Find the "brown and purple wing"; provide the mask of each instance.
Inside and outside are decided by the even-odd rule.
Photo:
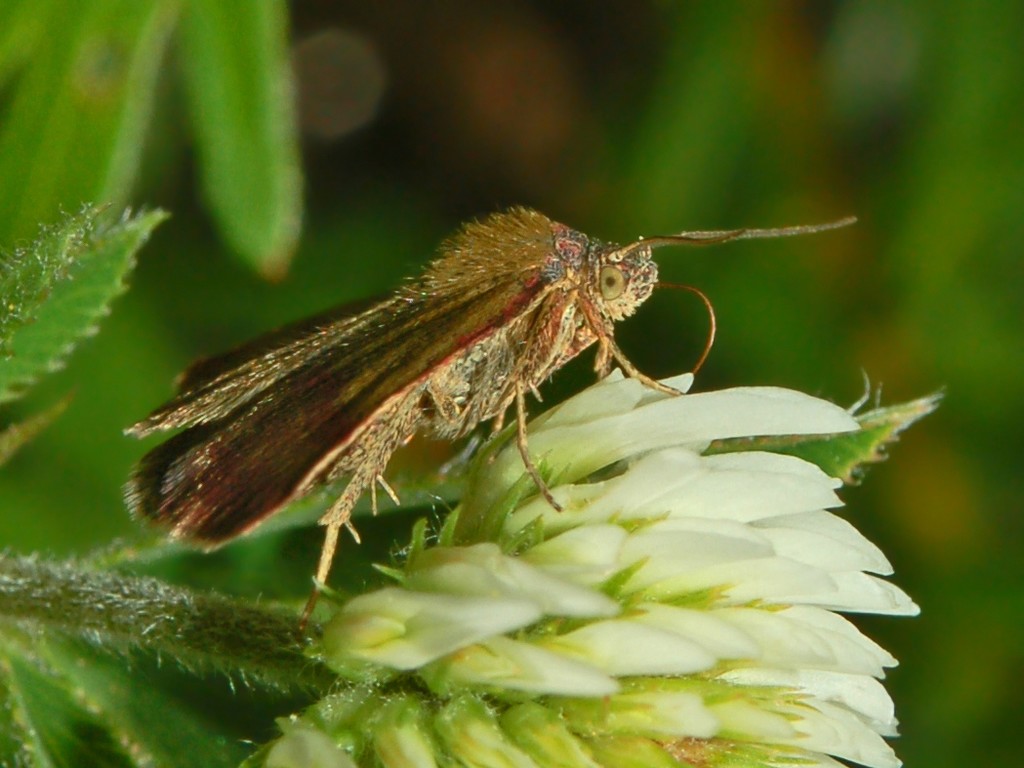
[[[465,347],[495,331],[507,318],[509,307],[524,313],[541,301],[545,287],[539,279],[521,274],[509,279],[485,281],[457,294],[407,290],[358,316],[299,325],[247,346],[254,356],[248,359],[241,349],[228,354],[228,362],[212,358],[184,380],[191,387],[129,431],[136,436],[185,426],[184,430],[147,454],[138,464],[125,489],[126,502],[134,514],[168,526],[175,535],[217,544],[249,529],[298,495],[327,455],[340,455],[362,427],[371,422],[389,399],[416,386]]]
[[[186,395],[220,380],[227,375],[236,374],[240,367],[253,360],[264,360],[275,355],[278,351],[299,345],[309,348],[308,342],[326,333],[337,333],[347,325],[358,322],[359,316],[376,305],[383,307],[387,302],[378,300],[361,300],[335,307],[268,332],[225,352],[196,360],[185,369],[176,383],[179,390]]]

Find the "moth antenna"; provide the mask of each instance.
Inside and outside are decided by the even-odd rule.
[[[697,362],[692,369],[692,373],[696,375],[708,358],[716,337],[717,325],[715,312],[712,303],[705,293],[693,286],[666,282],[658,282],[655,288],[668,288],[688,291],[698,296],[704,304],[707,310],[709,318],[709,329],[703,350]]]
[[[817,224],[772,228],[746,228],[727,230],[708,230],[686,231],[670,235],[647,237],[625,246],[619,252],[622,257],[639,248],[647,247],[651,248],[672,245],[712,245],[736,240],[780,238],[823,232],[848,226],[858,221],[856,216],[849,216],[834,221]],[[659,282],[656,286],[690,291],[700,297],[708,311],[710,326],[705,346],[701,355],[693,369],[693,373],[698,372],[706,361],[713,345],[717,328],[715,312],[712,303],[703,292],[692,286],[663,282]],[[617,347],[612,346],[611,350],[616,359],[623,365],[623,357]]]
[[[857,221],[857,217],[850,216],[830,222],[810,225],[803,225],[775,228],[744,228],[728,230],[708,230],[686,231],[674,234],[641,238],[622,249],[625,254],[642,247],[656,247],[674,245],[693,245],[698,246],[719,244],[736,240],[782,238],[822,232],[849,226]]]

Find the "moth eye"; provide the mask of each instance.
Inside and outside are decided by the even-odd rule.
[[[601,269],[599,277],[600,289],[602,296],[605,300],[613,300],[621,296],[625,289],[625,277],[622,271],[618,267],[612,266],[605,266]]]

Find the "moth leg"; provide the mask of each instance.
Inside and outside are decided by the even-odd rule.
[[[429,407],[432,407],[438,417],[446,424],[459,424],[463,410],[459,402],[440,386],[433,382],[427,384],[426,395],[428,399]]]
[[[600,335],[598,342],[598,348],[594,364],[595,371],[601,379],[606,377],[610,372],[612,356],[607,341],[607,335]]]
[[[400,506],[401,502],[396,492],[395,491],[386,480],[382,474],[378,474],[375,479],[380,486],[396,505],[396,506]],[[376,514],[376,508],[374,508],[374,514]]]
[[[342,494],[320,519],[320,523],[326,527],[325,538],[315,576],[314,588],[303,610],[300,622],[302,629],[306,626],[318,599],[320,588],[326,584],[338,545],[339,535],[342,527],[348,529],[356,543],[361,543],[360,536],[351,522],[351,512],[367,483],[365,478],[361,477],[361,473],[357,473],[352,478]]]
[[[401,502],[397,494],[386,480],[382,474],[377,474],[370,486],[371,502],[372,515],[376,516],[378,512],[377,491],[378,484],[393,502],[396,506],[400,506]]]
[[[526,414],[525,391],[521,383],[517,381],[515,389],[517,426],[517,445],[527,471],[536,485],[539,491],[553,508],[560,512],[563,508],[554,498],[551,491],[541,476],[528,451],[526,428]]]
[[[609,356],[615,359],[622,368],[626,375],[637,380],[647,387],[668,395],[677,396],[685,394],[679,390],[664,384],[648,376],[635,367],[617,346],[611,336],[601,336],[600,342],[599,357],[603,356],[607,362]]]
[[[299,625],[300,631],[304,631],[318,600],[321,586],[325,584],[337,547],[338,537],[342,523],[328,525],[313,588],[302,612]]]
[[[359,537],[351,521],[351,513],[362,493],[369,488],[375,497],[375,488],[378,483],[394,498],[395,494],[381,477],[394,451],[414,433],[423,416],[418,406],[422,393],[414,389],[407,396],[392,403],[389,408],[376,414],[359,437],[339,459],[333,468],[325,472],[325,480],[331,480],[342,474],[349,474],[350,478],[344,490],[319,521],[326,529],[325,539],[315,577],[315,590],[304,609],[302,622],[304,626],[312,612],[320,588],[326,584],[342,527],[347,528],[359,544]]]
[[[611,331],[603,322],[593,316],[585,304],[583,308],[584,314],[591,328],[598,338],[598,349],[595,364],[595,369],[600,376],[606,376],[610,371],[611,360],[614,359],[622,368],[626,375],[639,381],[644,385],[657,391],[674,396],[683,395],[681,391],[666,385],[644,374],[635,367],[618,347]]]

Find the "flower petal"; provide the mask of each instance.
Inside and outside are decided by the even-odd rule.
[[[513,706],[501,716],[501,725],[514,743],[533,757],[539,766],[557,766],[561,768],[601,768],[584,746],[579,737],[570,730],[558,713],[535,702],[525,702]]]
[[[632,617],[633,621],[662,629],[682,636],[699,645],[719,660],[739,659],[759,659],[762,654],[762,649],[756,638],[716,611],[698,610],[656,603],[646,603],[639,606]]]
[[[742,689],[738,689],[736,695],[709,705],[711,711],[720,722],[722,730],[731,734],[739,734],[744,741],[791,744],[799,736],[799,732],[793,724],[791,719],[784,714],[766,707],[763,702],[746,697]]]
[[[774,550],[780,555],[832,571],[861,570],[884,575],[892,574],[892,566],[878,547],[869,541],[847,521],[823,510],[788,515],[752,522],[753,527],[765,533],[772,541]]]
[[[566,634],[547,638],[538,641],[545,647],[584,661],[616,676],[651,675],[683,675],[705,670],[713,666],[718,659],[700,645],[678,634],[647,624],[626,619],[613,619],[593,622]]]
[[[267,768],[358,768],[352,758],[326,734],[310,725],[298,724],[286,728],[284,735],[277,740],[270,749],[263,763]]]
[[[570,529],[546,540],[526,551],[520,558],[524,561],[541,568],[549,573],[576,583],[591,586],[599,584],[609,578],[621,568],[621,549],[629,534],[620,526],[595,524]]]
[[[458,757],[458,763],[470,767],[499,766],[503,768],[538,768],[530,757],[507,739],[492,713],[481,701],[467,695],[448,703],[435,719],[436,729],[449,754]]]
[[[807,669],[854,673],[883,677],[885,667],[895,666],[895,659],[843,618],[818,609],[792,608],[780,611],[767,611],[757,608],[724,608],[715,611],[715,616],[731,624],[757,641],[761,652],[754,657],[760,666],[784,669]]]
[[[737,558],[729,562],[722,556],[727,539],[704,539],[717,546],[715,554],[719,556],[719,562],[698,561],[692,571],[685,561],[677,565],[673,575],[671,565],[662,557],[638,569],[627,585],[628,590],[642,592],[647,599],[672,600],[710,590],[720,594],[719,603],[738,605],[756,601],[778,604],[802,604],[822,606],[838,611],[879,613],[885,615],[916,615],[920,609],[902,590],[873,576],[859,572],[829,573],[817,567],[774,555],[756,557],[752,544],[748,543],[750,556],[743,560],[741,544],[736,541]]]
[[[564,717],[580,732],[599,734],[625,733],[659,738],[666,736],[676,737],[711,738],[720,732],[721,722],[705,704],[700,694],[686,691],[647,690],[621,693],[602,699],[567,699],[559,703]]]
[[[399,669],[413,669],[467,645],[525,626],[539,619],[543,614],[534,601],[514,598],[497,599],[420,593],[396,588],[387,588],[354,598],[325,626],[322,645],[327,660],[353,658],[374,662]]]
[[[740,685],[760,687],[764,686],[787,688],[848,709],[858,714],[876,731],[884,736],[897,736],[897,726],[892,699],[879,681],[866,675],[812,670],[786,670],[762,667],[748,667],[727,672],[718,678]]]
[[[429,732],[423,707],[410,696],[401,696],[389,699],[375,715],[372,725],[373,746],[375,754],[383,768],[435,768],[434,746],[427,734]]]
[[[551,695],[600,697],[618,693],[619,685],[613,677],[596,666],[534,644],[517,641],[506,637],[494,637],[482,643],[462,649],[448,659],[440,661],[441,674],[446,681],[472,685],[485,685]]]
[[[793,713],[799,718],[795,723],[801,735],[791,741],[793,745],[826,753],[873,768],[899,768],[901,763],[890,746],[869,726],[853,713],[842,707],[819,701],[809,701],[808,705],[794,708]]]
[[[535,433],[562,428],[573,425],[590,423],[594,420],[627,413],[639,406],[652,391],[636,379],[625,377],[620,369],[615,369],[609,375],[590,387],[544,413],[530,422],[530,432]],[[687,373],[664,381],[667,384],[685,393],[691,387],[694,379],[692,374]]]
[[[623,474],[602,482],[558,487],[553,491],[564,511],[556,512],[544,498],[537,498],[523,505],[507,519],[505,530],[511,532],[521,529],[538,517],[542,517],[546,529],[554,532],[581,525],[603,522],[655,519],[665,516],[721,518],[745,522],[842,506],[834,490],[841,484],[816,466],[799,458],[766,452],[749,452],[701,457],[694,450],[672,447],[647,454],[635,461]]]
[[[578,617],[599,617],[616,615],[621,607],[612,599],[592,589],[579,586],[532,565],[522,558],[515,558],[504,555],[496,544],[482,543],[465,547],[438,547],[427,550],[419,555],[409,569],[405,585],[408,589],[430,592],[500,599],[507,598],[532,600],[543,614]]]
[[[559,467],[560,481],[576,481],[601,468],[632,456],[670,446],[689,446],[698,451],[715,439],[752,436],[825,434],[854,431],[860,427],[848,412],[834,404],[791,390],[765,387],[735,389],[673,397],[659,393],[645,393],[632,410],[605,409],[604,415],[581,419],[575,405],[568,410],[574,417],[561,420],[552,415],[530,429],[530,451],[548,464]],[[522,474],[521,458],[515,446],[509,444],[496,458],[488,474],[491,481],[505,487]]]

